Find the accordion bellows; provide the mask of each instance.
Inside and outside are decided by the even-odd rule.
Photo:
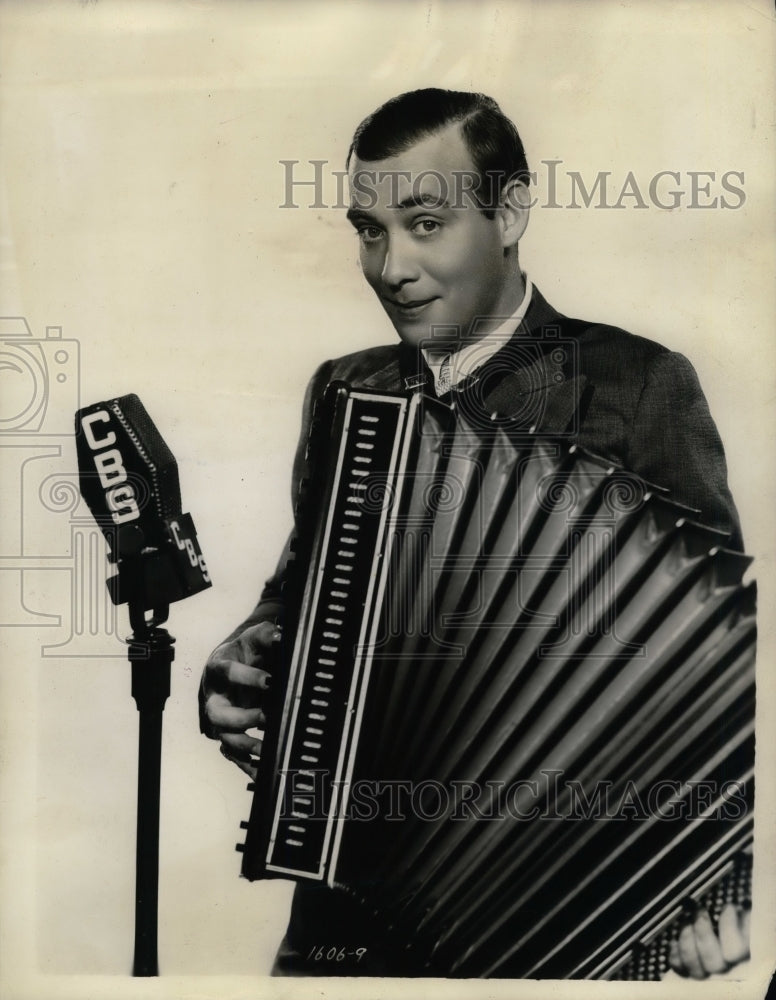
[[[665,931],[687,896],[701,898],[751,840],[753,803],[755,588],[741,581],[750,559],[724,548],[724,535],[702,526],[653,486],[566,441],[513,432],[495,420],[484,426],[422,395],[394,396],[332,386],[317,413],[309,445],[310,479],[299,511],[296,555],[289,569],[285,652],[278,671],[243,854],[243,874],[249,878],[283,877],[326,883],[356,898],[380,921],[402,972],[416,976],[611,977],[633,960],[634,949]]]

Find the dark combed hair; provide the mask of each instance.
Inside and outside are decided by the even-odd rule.
[[[453,123],[460,123],[461,132],[481,182],[477,197],[486,215],[491,218],[501,192],[508,181],[517,180],[530,185],[530,176],[523,145],[516,127],[492,98],[480,93],[455,91],[436,88],[428,88],[404,93],[389,100],[361,122],[354,134],[347,159],[348,167],[354,155],[365,162],[380,160],[402,153],[413,145]]]

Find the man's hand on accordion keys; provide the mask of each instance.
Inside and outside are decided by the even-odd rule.
[[[209,657],[203,673],[201,690],[202,730],[208,737],[220,740],[222,754],[253,778],[256,773],[255,759],[260,754],[262,742],[260,738],[249,735],[248,730],[265,727],[264,709],[266,694],[270,686],[273,651],[281,636],[280,628],[271,621],[265,621],[248,627],[233,639],[218,646]]]

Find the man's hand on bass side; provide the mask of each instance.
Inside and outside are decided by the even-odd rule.
[[[749,958],[749,942],[751,910],[749,906],[738,907],[729,902],[721,909],[716,933],[707,909],[696,907],[694,915],[689,914],[676,939],[672,944],[669,960],[672,969],[679,975],[696,979],[704,979],[711,975],[721,975],[736,965]]]

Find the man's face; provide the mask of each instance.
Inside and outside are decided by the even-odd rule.
[[[361,268],[403,341],[415,347],[433,337],[442,354],[454,346],[461,336],[481,336],[517,309],[523,289],[516,278],[514,264],[505,257],[505,246],[516,242],[498,210],[495,219],[488,219],[477,206],[470,191],[476,172],[457,123],[415,144],[403,153],[378,161],[361,161],[355,156],[350,167],[351,205],[347,215],[359,234]]]

